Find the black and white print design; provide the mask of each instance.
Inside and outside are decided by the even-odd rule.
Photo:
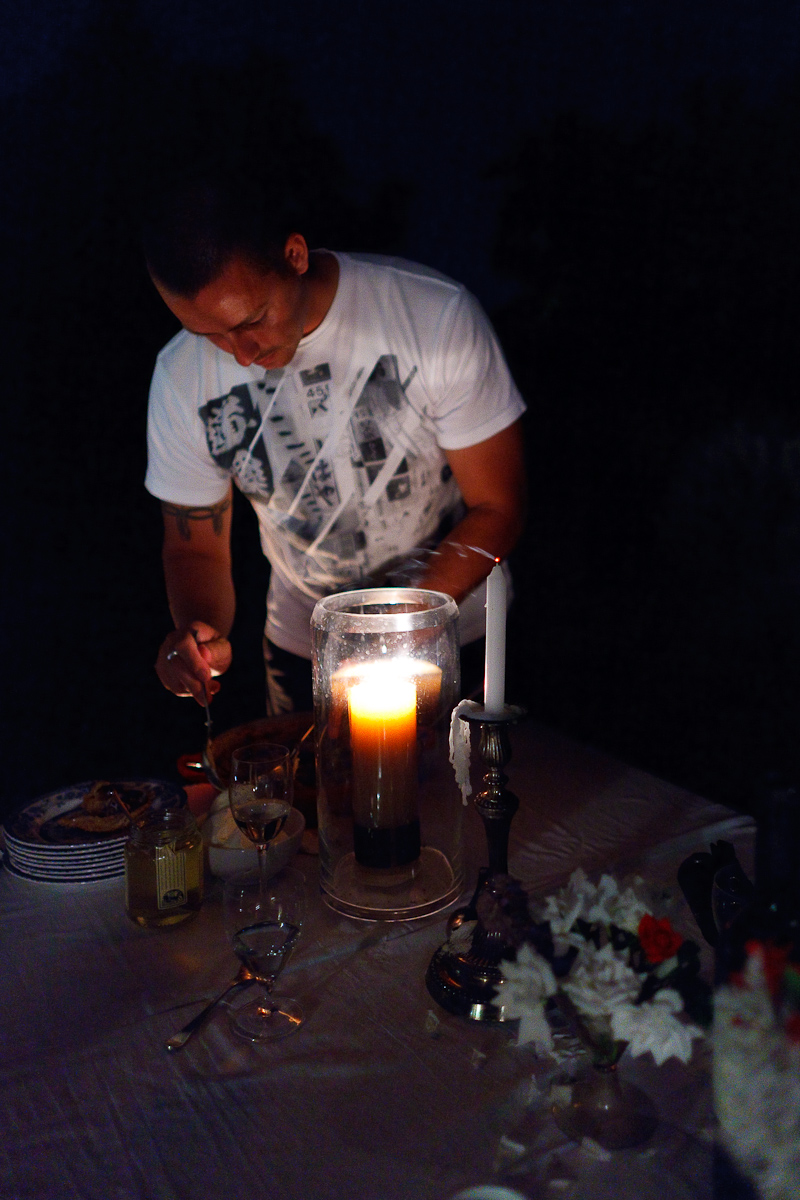
[[[408,400],[407,389],[415,370],[401,380],[396,355],[383,354],[368,373],[362,368],[347,388],[334,389],[328,362],[309,369],[268,372],[263,383],[240,385],[199,409],[210,455],[251,501],[259,517],[264,548],[270,560],[302,590],[313,596],[367,581],[377,570],[429,536],[459,500],[455,482],[449,482],[431,424]]]
[[[215,462],[230,473],[245,494],[269,497],[274,489],[269,460],[263,440],[259,435],[262,417],[259,406],[254,401],[248,384],[233,387],[226,395],[210,401],[198,411],[204,426],[209,453]],[[266,384],[258,384],[258,391],[266,396],[274,394],[275,387],[267,388]]]

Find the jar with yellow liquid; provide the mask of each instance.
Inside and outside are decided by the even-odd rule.
[[[177,924],[195,915],[202,904],[204,863],[202,836],[190,811],[186,808],[164,810],[133,825],[125,851],[126,912],[134,922],[146,928]]]

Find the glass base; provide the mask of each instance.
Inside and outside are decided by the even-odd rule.
[[[568,1137],[577,1142],[587,1136],[606,1149],[614,1150],[629,1148],[642,1144],[651,1137],[658,1124],[655,1107],[647,1095],[636,1086],[620,1079],[615,1065],[607,1068],[592,1067],[589,1074],[572,1085],[570,1102],[554,1104],[552,1110],[556,1124]]]
[[[175,910],[168,910],[153,913],[135,912],[128,910],[127,914],[132,921],[143,928],[155,928],[172,926],[197,916],[199,909],[199,905],[195,908],[182,908]]]
[[[269,1042],[286,1036],[297,1030],[304,1021],[304,1015],[299,1004],[291,999],[277,998],[263,994],[255,1000],[251,1000],[239,1007],[230,1008],[228,1015],[231,1027],[238,1036],[253,1042]]]
[[[330,908],[347,916],[368,920],[398,921],[418,918],[436,913],[452,904],[460,896],[461,884],[445,855],[432,847],[423,846],[418,859],[402,867],[367,868],[360,865],[352,852],[344,856],[337,865],[330,880],[322,879],[322,898]]]

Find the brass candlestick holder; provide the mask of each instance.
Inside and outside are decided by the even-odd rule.
[[[448,1012],[480,1021],[502,1021],[502,1013],[494,1001],[494,992],[502,980],[500,961],[514,952],[523,939],[530,921],[525,894],[519,883],[508,874],[508,845],[511,822],[519,804],[518,798],[505,787],[508,778],[503,769],[512,758],[508,728],[526,715],[526,709],[507,704],[500,713],[489,713],[479,708],[460,716],[480,729],[479,753],[487,769],[484,776],[484,788],[475,796],[475,805],[483,820],[488,847],[488,867],[481,869],[475,891],[468,905],[452,913],[447,923],[448,939],[434,954],[426,974],[426,985],[434,1000]]]

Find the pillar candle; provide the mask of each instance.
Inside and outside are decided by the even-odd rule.
[[[353,686],[373,681],[387,692],[398,678],[411,683],[416,687],[418,725],[423,726],[431,725],[438,719],[442,682],[442,669],[433,663],[410,657],[394,657],[389,661],[374,660],[346,662],[331,677],[331,710],[329,720],[330,733],[332,737],[338,736],[341,722],[347,711],[349,693]]]
[[[507,585],[501,565],[498,560],[488,576],[486,594],[486,636],[484,698],[484,706],[487,713],[499,713],[504,709],[505,695],[506,619],[507,597]]]
[[[348,695],[353,772],[353,813],[356,824],[372,828],[391,828],[407,824],[417,817],[416,689],[413,684],[400,678],[391,682],[363,682],[351,688]]]

